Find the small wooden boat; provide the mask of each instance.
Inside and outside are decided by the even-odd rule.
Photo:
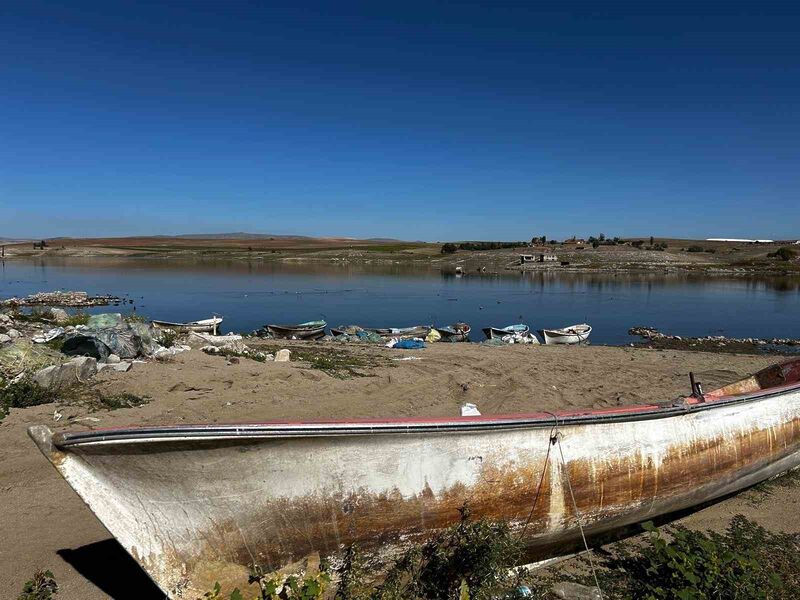
[[[502,328],[490,327],[483,328],[483,331],[487,339],[500,338],[510,335],[517,335],[522,336],[527,335],[530,331],[529,326],[522,324],[514,324]]]
[[[469,335],[471,328],[469,324],[459,322],[449,326],[437,327],[434,329],[440,334],[442,342],[464,342],[468,341]]]
[[[402,339],[419,338],[423,338],[427,337],[433,327],[430,326],[420,325],[402,328],[364,328],[365,331],[372,332],[386,338],[397,338]]]
[[[273,337],[283,339],[314,340],[324,337],[327,324],[325,321],[320,320],[318,321],[312,321],[298,324],[286,325],[282,325],[270,324],[265,326],[268,331]]]
[[[169,597],[195,598],[217,580],[247,591],[248,566],[255,560],[276,570],[316,553],[322,558],[339,559],[343,550],[354,543],[370,560],[395,556],[411,543],[428,539],[459,520],[459,508],[468,501],[473,517],[506,521],[528,550],[527,560],[557,556],[574,550],[583,532],[590,537],[716,499],[800,466],[800,359],[793,359],[706,394],[695,384],[692,395],[665,402],[563,412],[441,418],[415,418],[221,425],[217,424],[108,429],[53,434],[47,426],[33,426],[27,431],[43,453],[112,534]]]
[[[224,319],[216,316],[211,318],[196,321],[181,323],[155,320],[151,321],[154,327],[164,329],[172,329],[181,332],[192,332],[217,334],[219,325]]]
[[[592,331],[592,327],[587,324],[576,324],[559,329],[549,330],[546,329],[540,330],[546,344],[579,344],[587,341]]]

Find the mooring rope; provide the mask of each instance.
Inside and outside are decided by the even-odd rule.
[[[551,429],[545,458],[541,474],[534,499],[531,509],[523,527],[518,537],[518,540],[522,538],[525,534],[532,518],[540,497],[541,492],[545,476],[547,472],[553,439],[555,434],[558,430],[558,416],[552,413],[545,413],[550,415],[554,418],[555,423]]]
[[[517,539],[522,538],[526,532],[539,500],[545,476],[548,469],[552,445],[558,445],[562,468],[562,472],[565,476],[575,514],[576,520],[589,561],[590,566],[595,584],[602,600],[604,596],[601,588],[592,556],[581,520],[570,479],[561,443],[562,434],[560,430],[558,416],[550,412],[544,412],[553,417],[554,423],[548,437],[547,449],[541,474],[532,506],[525,523]]]
[[[575,514],[576,522],[578,526],[587,554],[594,581],[600,596],[600,600],[603,600],[603,593],[600,586],[592,555],[593,554],[589,546],[581,521],[580,513],[578,509],[566,464],[561,443],[561,439],[562,435],[560,431],[556,431],[556,440],[558,444],[562,465],[562,471],[565,476],[570,494]]]

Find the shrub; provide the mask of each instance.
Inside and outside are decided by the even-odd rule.
[[[710,253],[712,254],[716,253],[716,249],[714,248],[706,248],[705,251],[706,253]]]
[[[171,329],[163,329],[160,333],[157,339],[158,343],[162,346],[166,348],[170,348],[174,346],[179,336],[177,332]]]
[[[667,542],[651,522],[644,526],[651,534],[648,547],[643,550],[641,556],[632,561],[632,572],[641,574],[634,582],[634,596],[639,597],[651,597],[655,599],[687,598],[754,598],[765,597],[764,590],[775,586],[775,581],[768,578],[751,551],[744,549],[735,549],[722,542],[721,536],[694,531],[679,527],[671,529],[671,540]]]
[[[25,583],[22,591],[17,600],[51,600],[58,592],[58,586],[51,571],[36,571],[32,579]]]
[[[736,515],[724,533],[693,531],[680,526],[665,528],[669,537],[664,537],[651,522],[643,524],[649,535],[645,545],[616,544],[610,553],[601,558],[598,575],[606,597],[639,600],[660,600],[675,599],[698,600],[786,600],[796,598],[796,590],[800,588],[800,534],[773,533],[740,515]],[[582,582],[593,585],[592,580],[587,576]]]
[[[797,253],[794,249],[786,247],[782,247],[774,252],[768,254],[767,256],[771,258],[778,258],[783,261],[790,261],[794,259],[797,255]]]
[[[0,420],[7,415],[11,408],[25,408],[42,404],[50,403],[56,401],[57,397],[56,393],[40,386],[27,378],[25,378],[17,382],[8,384],[0,390]]]
[[[441,250],[441,254],[448,254],[455,253],[458,249],[456,245],[452,243],[446,243],[442,246]]]
[[[251,571],[249,582],[258,584],[260,595],[252,600],[319,600],[323,598],[326,589],[331,580],[324,565],[317,574],[306,574],[303,578],[293,575],[288,576],[277,573],[266,575],[260,567],[254,567]],[[223,595],[220,584],[216,582],[213,590],[205,593],[200,600],[246,600],[238,588],[234,589],[227,597]]]
[[[697,245],[691,245],[687,250],[688,252],[693,253],[699,253],[704,251],[704,247]]]
[[[499,591],[516,588],[518,576],[510,575],[508,569],[520,559],[522,548],[520,542],[511,532],[507,523],[482,520],[471,521],[468,506],[463,506],[459,523],[424,544],[412,547],[390,567],[383,582],[367,594],[357,591],[358,587],[348,570],[360,564],[352,555],[337,572],[341,581],[347,581],[347,590],[340,588],[337,592],[337,600],[448,600],[452,598],[478,599],[493,597],[515,597],[496,593]]]
[[[528,573],[523,570],[513,576],[508,570],[522,558],[522,547],[517,537],[512,534],[508,524],[483,520],[472,521],[466,504],[460,511],[461,517],[458,523],[425,543],[413,545],[401,556],[389,565],[384,577],[371,573],[376,569],[368,568],[355,546],[346,549],[342,562],[334,571],[339,578],[334,600],[487,600],[492,597],[512,600],[523,597],[517,590],[521,578]],[[328,596],[325,591],[331,579],[323,562],[317,575],[306,573],[304,577],[266,574],[258,567],[254,567],[249,582],[259,584],[260,592],[259,600],[317,600]],[[223,597],[221,587],[217,583],[213,590],[203,596],[203,600],[245,600],[238,589]]]
[[[87,325],[90,315],[87,313],[80,311],[74,314],[69,316],[67,320],[62,323],[62,326],[70,326]]]

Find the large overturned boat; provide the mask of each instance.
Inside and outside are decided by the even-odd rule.
[[[574,412],[442,418],[126,428],[54,434],[44,425],[28,429],[40,449],[117,540],[171,598],[194,598],[220,580],[246,587],[248,566],[255,563],[266,569],[279,569],[312,554],[333,557],[354,542],[365,552],[387,557],[459,520],[459,507],[468,502],[475,517],[507,520],[523,539],[533,560],[572,551],[582,529],[589,536],[690,507],[734,492],[800,465],[800,358],[768,368],[739,382],[705,393],[693,382],[692,394],[669,402]]]

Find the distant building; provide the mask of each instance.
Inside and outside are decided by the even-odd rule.
[[[557,262],[558,258],[555,254],[547,253],[541,253],[536,255],[524,254],[519,256],[520,260],[520,264],[524,265],[524,264],[536,262],[544,263],[547,262]]]
[[[750,243],[774,243],[774,240],[762,239],[749,239],[727,238],[707,238],[706,241],[725,242]]]

